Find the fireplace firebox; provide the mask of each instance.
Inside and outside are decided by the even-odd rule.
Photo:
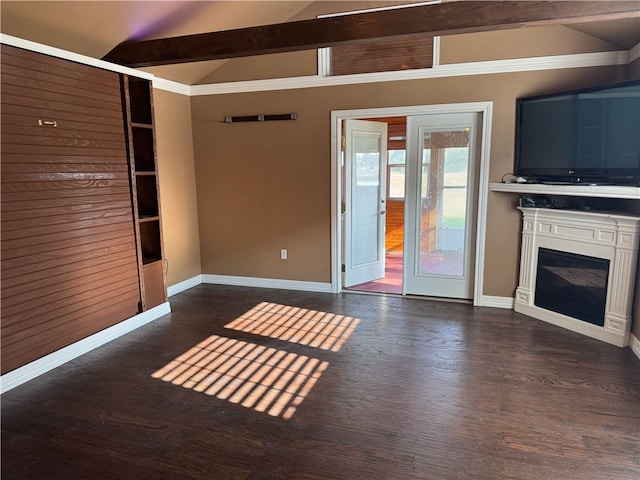
[[[609,260],[553,250],[539,247],[534,304],[539,307],[603,327],[605,322],[605,311]]]
[[[530,316],[621,347],[629,345],[632,309],[640,235],[640,216],[625,213],[546,209],[520,207],[523,214],[523,227],[519,285],[516,291],[514,310]]]

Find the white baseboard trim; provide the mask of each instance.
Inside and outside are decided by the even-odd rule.
[[[0,395],[57,367],[109,342],[130,332],[170,312],[170,304],[167,302],[121,322],[34,361],[5,374],[0,377]]]
[[[173,285],[168,287],[167,292],[168,296],[170,297],[177,294],[194,287],[200,285],[202,282],[202,275],[197,275],[193,277]]]
[[[506,297],[490,296],[484,295],[480,297],[480,302],[476,304],[476,306],[491,307],[495,308],[512,309],[514,308],[514,298],[510,297]]]
[[[640,359],[640,341],[634,334],[630,334],[630,341],[629,346],[635,355]]]
[[[276,279],[271,279],[251,277],[245,277],[218,275],[202,274],[202,283],[251,287],[282,289],[290,290],[307,291],[323,293],[332,293],[331,287],[331,283],[300,281]]]

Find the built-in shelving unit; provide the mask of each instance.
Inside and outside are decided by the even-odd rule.
[[[611,198],[640,200],[640,187],[630,186],[598,185],[558,185],[538,184],[516,183],[489,183],[490,191],[501,192],[524,194],[535,194],[565,196],[573,196],[603,198]]]
[[[153,107],[151,83],[145,79],[122,75],[122,87],[127,123],[128,144],[132,191],[142,297],[141,311],[144,311],[167,301],[165,272],[163,266],[163,249],[155,141],[155,133],[153,121]]]

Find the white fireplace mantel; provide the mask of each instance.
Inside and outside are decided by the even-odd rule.
[[[522,194],[537,194],[557,196],[589,197],[598,198],[610,198],[640,200],[640,186],[591,185],[582,184],[560,185],[530,184],[532,183],[490,183],[490,191]]]
[[[638,247],[640,236],[640,217],[627,213],[548,209],[542,208],[519,208],[523,214],[523,225],[519,285],[516,291],[515,310],[530,316],[621,347],[628,346],[632,317],[632,307],[638,258]],[[553,250],[609,260],[609,276],[607,280],[607,292],[603,327],[539,307],[535,304],[536,278],[539,247]]]

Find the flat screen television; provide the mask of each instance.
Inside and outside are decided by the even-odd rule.
[[[640,80],[610,85],[517,99],[515,175],[533,183],[573,183],[631,185],[640,185]]]

